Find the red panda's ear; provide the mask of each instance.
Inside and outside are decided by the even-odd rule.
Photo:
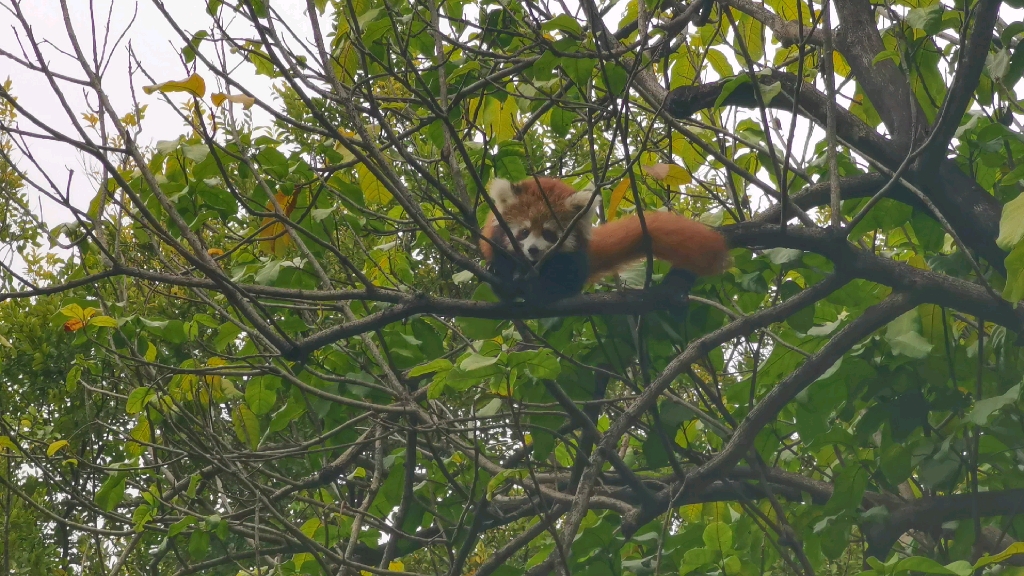
[[[566,205],[573,210],[580,211],[586,210],[589,214],[584,215],[584,222],[590,224],[592,218],[596,215],[598,206],[601,201],[601,197],[599,194],[595,197],[594,191],[581,191],[571,195],[566,200]]]
[[[504,179],[496,178],[491,180],[488,186],[488,193],[493,200],[499,212],[504,210],[516,201],[517,193],[511,182]]]

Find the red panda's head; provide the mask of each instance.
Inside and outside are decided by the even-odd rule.
[[[557,243],[580,212],[586,211],[569,232],[568,236],[558,250],[565,252],[571,252],[585,249],[591,232],[593,219],[600,197],[594,198],[593,192],[578,192],[566,183],[556,179],[544,177],[532,177],[515,184],[503,179],[494,179],[489,183],[488,192],[498,212],[506,223],[525,254],[532,261],[537,261]],[[493,226],[495,234],[491,236],[505,246],[511,246],[510,241],[494,222],[492,214],[489,227]]]

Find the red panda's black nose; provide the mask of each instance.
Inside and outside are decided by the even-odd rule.
[[[528,250],[528,254],[532,257],[536,257],[540,252],[540,250],[535,246],[531,246]]]

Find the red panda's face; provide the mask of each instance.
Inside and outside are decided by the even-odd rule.
[[[557,244],[568,228],[583,209],[588,211],[574,225],[558,249],[563,252],[571,252],[584,249],[592,226],[593,207],[588,209],[588,204],[596,204],[596,200],[591,203],[592,192],[577,192],[566,183],[551,178],[531,178],[514,185],[505,180],[493,180],[489,187],[489,192],[501,216],[507,224],[512,233],[514,241],[520,245],[525,255],[532,261],[538,261]]]
[[[514,222],[507,220],[514,236],[528,258],[533,261],[537,260],[557,243],[563,232],[557,220],[552,217],[543,221]],[[576,242],[572,235],[559,247],[565,251],[572,251],[576,246]]]

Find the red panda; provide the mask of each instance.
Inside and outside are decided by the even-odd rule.
[[[646,257],[645,232],[638,216],[630,216],[597,226],[592,223],[598,199],[590,192],[578,192],[565,182],[548,177],[532,177],[515,184],[503,179],[492,180],[487,190],[497,211],[502,217],[531,266],[542,262],[536,274],[520,262],[510,239],[493,214],[488,215],[480,245],[483,255],[500,282],[494,289],[498,296],[505,299],[544,300],[550,301],[574,295],[582,290],[587,281],[594,281],[617,271],[624,266]],[[706,226],[677,214],[662,212],[644,212],[644,222],[653,255],[672,264],[674,272],[683,271],[699,276],[717,275],[724,270],[729,260],[726,242],[722,235]],[[567,236],[553,254],[545,256],[559,241],[563,235]]]

